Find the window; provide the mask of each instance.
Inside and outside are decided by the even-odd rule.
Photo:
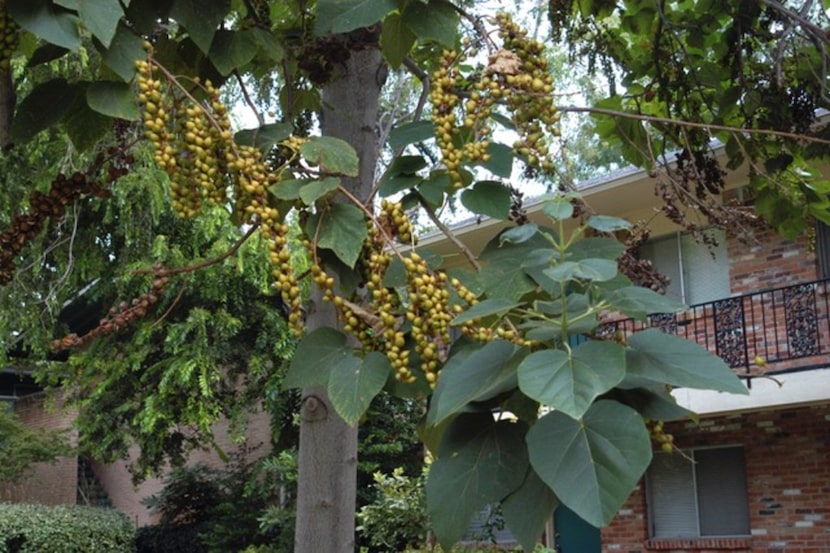
[[[650,241],[640,247],[640,257],[651,260],[655,269],[671,280],[665,294],[689,305],[693,305],[730,297],[729,269],[725,231],[717,229],[707,229],[706,233],[714,237],[718,245],[713,247],[698,243],[690,233],[677,233],[671,236]]]
[[[678,538],[746,536],[750,533],[744,457],[743,447],[725,447],[687,451],[685,455],[656,453],[648,470],[646,481],[649,512],[649,526],[651,538]]]
[[[820,221],[818,221],[816,231],[816,253],[818,265],[818,269],[819,277],[823,279],[830,278],[830,226]]]

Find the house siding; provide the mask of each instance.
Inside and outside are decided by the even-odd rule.
[[[163,478],[148,478],[135,486],[126,461],[111,464],[93,463],[93,471],[105,490],[114,507],[129,516],[135,523],[137,527],[158,523],[158,514],[150,511],[142,502],[146,498],[159,493],[163,488]],[[228,455],[245,450],[248,459],[255,460],[269,452],[271,443],[270,428],[270,415],[260,409],[250,414],[245,440],[241,443],[234,440],[229,429],[228,421],[223,419],[214,426],[214,436],[217,446]],[[224,467],[225,463],[214,449],[193,451],[188,458],[188,466],[202,463],[215,467]],[[132,446],[128,456],[133,459],[137,458],[139,451],[138,446]]]
[[[650,551],[713,553],[817,553],[830,551],[830,428],[830,404],[730,415],[703,419],[698,423],[688,422],[666,423],[666,431],[672,434],[679,448],[743,445],[745,454],[751,534],[747,538],[691,540],[661,540],[649,541],[645,484],[641,482],[610,525],[602,531],[602,552],[644,553]]]
[[[754,233],[753,240],[748,243],[741,240],[734,232],[727,235],[727,249],[729,260],[730,287],[732,295],[738,295],[815,280],[819,278],[814,239],[808,236],[802,236],[791,240],[780,237],[772,228],[762,227]]]

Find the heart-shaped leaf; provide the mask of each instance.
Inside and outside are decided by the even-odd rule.
[[[543,404],[560,411],[575,419],[581,418],[596,398],[616,386],[625,377],[625,348],[614,342],[589,340],[569,351],[561,350],[542,350],[533,353],[523,360],[518,369],[518,378],[519,388],[527,395]]]
[[[338,414],[350,425],[355,425],[366,410],[373,399],[383,388],[388,378],[390,370],[390,364],[385,355],[377,352],[371,352],[362,360],[353,356],[354,362],[341,362],[332,368],[328,383],[328,396]]]
[[[463,414],[453,420],[442,438],[438,456],[431,465],[426,487],[428,512],[435,532],[445,551],[461,539],[468,528],[472,517],[489,504],[499,501],[522,485],[527,468],[527,450],[522,440],[526,429],[525,425],[503,421],[497,423],[489,412],[475,415]]]
[[[652,450],[649,436],[641,417],[632,409],[615,401],[603,400],[594,404],[581,420],[575,420],[559,411],[550,412],[537,421],[528,433],[526,438],[531,464],[540,477],[554,492],[559,500],[592,525],[599,527],[609,523],[637,484],[651,460]]]

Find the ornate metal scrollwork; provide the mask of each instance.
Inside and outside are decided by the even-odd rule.
[[[716,352],[730,367],[742,367],[747,365],[743,302],[741,298],[728,298],[713,302],[713,314],[714,320]]]
[[[791,357],[802,357],[820,354],[818,336],[818,322],[815,303],[815,290],[812,284],[802,284],[785,288],[783,292],[788,345]]]
[[[651,327],[658,328],[664,332],[670,334],[677,334],[677,316],[673,313],[656,313],[648,316],[649,326]]]

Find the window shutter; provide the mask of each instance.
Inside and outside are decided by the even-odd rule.
[[[742,447],[731,447],[729,448],[703,449],[695,451],[696,467],[701,536],[713,536],[749,535],[750,527],[748,509],[744,454]]]
[[[822,279],[830,278],[830,226],[818,220],[816,231],[816,250],[819,274]]]
[[[690,233],[684,233],[680,238],[682,257],[683,279],[686,296],[685,300],[687,304],[692,305],[729,297],[730,292],[729,270],[725,231],[718,229],[707,229],[705,233],[715,238],[719,246],[711,248],[705,244],[698,243]]]
[[[649,516],[652,537],[661,538],[695,537],[699,535],[697,519],[697,500],[695,491],[694,474],[692,463],[682,455],[656,453],[647,474],[647,483],[649,494]]]
[[[661,274],[669,278],[670,282],[666,290],[666,296],[673,298],[679,301],[683,301],[679,260],[680,259],[677,238],[676,234],[671,236],[672,237],[655,240],[642,245],[639,249],[639,257],[645,259],[651,260],[655,270]]]

